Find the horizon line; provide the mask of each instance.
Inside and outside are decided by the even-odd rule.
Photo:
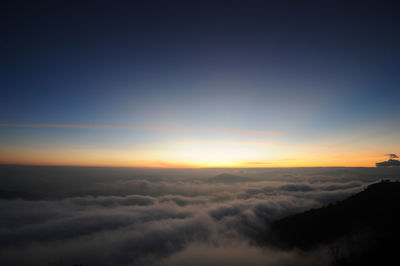
[[[252,167],[243,167],[221,166],[197,166],[199,167],[191,166],[172,167],[154,166],[122,166],[100,165],[73,165],[51,164],[37,164],[15,163],[0,163],[0,166],[30,166],[35,167],[33,166],[42,167],[73,167],[104,168],[126,168],[149,169],[227,169],[225,168],[234,169],[255,169],[278,168],[378,168],[374,166],[339,166],[341,165],[335,166],[274,166]]]

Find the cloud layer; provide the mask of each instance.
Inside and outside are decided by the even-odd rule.
[[[217,183],[214,178],[202,177],[182,177],[168,178],[139,175],[131,178],[111,177],[107,180],[99,177],[90,182],[76,195],[76,187],[69,190],[64,189],[61,197],[44,197],[38,200],[14,199],[0,199],[0,210],[2,214],[0,221],[0,259],[7,265],[182,265],[295,265],[315,265],[315,258],[318,257],[319,266],[329,264],[329,253],[323,249],[304,254],[294,251],[285,251],[259,245],[268,237],[268,224],[274,220],[298,212],[342,199],[361,190],[372,181],[367,178],[361,179],[353,173],[332,168],[333,173],[307,173],[308,170],[287,173],[283,170],[268,176],[260,170],[255,174],[248,170],[240,170],[243,177],[250,176],[249,181],[241,178],[239,183],[226,180]]]

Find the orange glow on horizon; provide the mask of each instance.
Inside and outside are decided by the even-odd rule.
[[[361,159],[354,161],[349,161],[331,160],[321,161],[302,159],[293,159],[289,161],[282,161],[278,160],[269,162],[257,161],[259,162],[241,161],[234,161],[230,162],[226,161],[215,162],[209,161],[210,162],[205,161],[201,163],[172,161],[164,161],[160,160],[156,161],[147,161],[139,160],[137,161],[109,160],[89,158],[83,159],[69,158],[71,159],[57,158],[48,159],[42,158],[34,158],[33,157],[20,159],[14,158],[0,158],[0,164],[32,165],[65,166],[110,167],[127,167],[150,168],[257,168],[302,167],[375,167],[375,162],[380,161],[381,160]]]
[[[241,163],[229,164],[202,164],[204,165],[196,164],[181,164],[177,163],[175,164],[171,163],[157,162],[145,164],[96,164],[74,163],[41,162],[19,161],[0,161],[0,165],[15,165],[38,166],[60,166],[83,167],[121,167],[144,168],[284,168],[307,167],[375,167],[375,163],[355,164],[350,163],[334,164],[320,164],[313,162],[309,162],[302,164],[264,164],[266,165],[260,164],[255,166],[254,164]]]
[[[49,147],[43,148],[5,146],[0,150],[0,164],[36,165],[69,166],[127,167],[164,168],[210,168],[214,167],[229,168],[263,168],[286,167],[374,167],[376,162],[387,160],[381,151],[370,148],[362,154],[339,146],[328,147],[317,144],[304,147],[304,145],[289,145],[272,142],[211,141],[210,141],[177,141],[157,148],[141,147],[111,148],[83,147]]]

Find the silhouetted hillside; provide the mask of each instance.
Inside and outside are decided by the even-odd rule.
[[[271,228],[274,233],[274,239],[282,246],[288,248],[294,247],[306,250],[323,245],[330,245],[335,248],[334,253],[334,265],[393,265],[397,262],[398,242],[400,234],[400,182],[383,181],[369,186],[363,191],[337,203],[284,218],[273,223]]]

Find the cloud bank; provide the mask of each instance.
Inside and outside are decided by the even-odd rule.
[[[252,177],[233,182],[223,179],[219,182],[206,176],[202,177],[176,177],[163,178],[152,174],[147,176],[140,175],[130,178],[118,176],[107,179],[91,176],[85,187],[76,193],[76,187],[69,189],[63,188],[62,197],[44,197],[38,200],[29,200],[21,198],[0,200],[0,210],[2,214],[0,221],[0,259],[7,265],[166,265],[318,265],[328,265],[330,261],[329,251],[322,249],[306,253],[278,249],[263,245],[269,234],[269,223],[282,217],[342,199],[360,191],[371,182],[368,178],[361,179],[353,173],[338,169],[327,170],[322,174],[317,168],[312,174],[306,170],[287,173],[283,170],[269,175],[259,170],[255,173],[250,170],[240,170],[242,175]],[[49,192],[49,183],[41,192]],[[165,173],[166,177],[172,173]]]

